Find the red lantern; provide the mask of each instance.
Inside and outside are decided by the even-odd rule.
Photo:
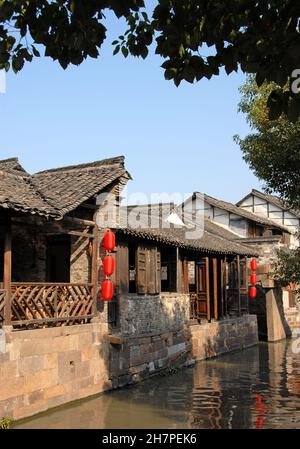
[[[108,276],[112,276],[115,270],[115,261],[113,256],[110,255],[106,255],[103,262],[103,267],[105,275]]]
[[[254,258],[251,262],[251,270],[255,272],[256,270],[257,272],[257,266],[258,268],[257,262]]]
[[[252,285],[256,285],[257,283],[257,274],[253,273],[255,274],[251,274],[250,281],[250,282]]]
[[[112,231],[108,230],[105,234],[103,240],[103,245],[105,250],[108,251],[112,251],[115,249],[116,243],[115,235]]]
[[[251,287],[250,290],[250,298],[252,299],[256,299],[257,295],[257,288],[255,287]]]
[[[102,284],[101,294],[102,296],[103,301],[110,301],[113,299],[114,293],[114,285],[112,281],[110,280],[105,280]]]

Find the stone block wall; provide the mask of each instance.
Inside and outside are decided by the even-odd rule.
[[[99,323],[87,325],[15,332],[6,332],[4,345],[2,341],[0,356],[0,417],[7,416],[18,419],[32,415],[66,403],[100,393],[113,387],[109,380],[108,355],[109,347],[104,338],[108,331],[107,326]]]
[[[159,334],[185,327],[189,321],[189,295],[171,293],[169,294],[162,294],[159,296],[153,296],[147,295],[143,296],[137,295],[131,295],[120,297],[120,329],[123,336],[136,336],[151,334]]]
[[[258,344],[258,337],[257,320],[255,315],[244,315],[244,316],[227,320],[200,325],[190,326],[192,345],[192,356],[198,361],[218,356],[230,352],[247,348]]]
[[[134,384],[167,370],[181,367],[190,359],[191,349],[191,336],[189,328],[170,331],[163,334],[155,334],[129,338],[124,338],[121,345],[112,344],[110,354],[110,376],[114,388],[120,388],[126,385]]]

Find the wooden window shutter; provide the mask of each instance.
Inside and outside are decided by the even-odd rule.
[[[169,255],[169,274],[170,278],[169,283],[170,292],[176,292],[177,290],[177,254],[176,249],[171,249]]]
[[[144,246],[139,245],[137,248],[136,261],[136,271],[137,293],[140,294],[146,294],[147,292],[147,274],[149,271],[148,267],[149,265],[149,254],[148,249]]]
[[[154,293],[158,294],[161,293],[161,254],[160,249],[157,249],[156,252],[156,292]]]
[[[156,248],[149,248],[148,253],[147,277],[148,279],[148,293],[152,295],[156,293],[156,252],[157,252]]]

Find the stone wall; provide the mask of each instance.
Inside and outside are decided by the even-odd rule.
[[[110,377],[114,388],[119,388],[137,383],[167,370],[177,369],[187,363],[190,358],[191,350],[191,336],[188,328],[170,331],[163,334],[144,335],[139,337],[126,337],[119,340],[113,337],[109,338],[111,342],[110,359]]]
[[[189,295],[171,293],[169,294],[162,294],[159,296],[152,296],[128,295],[120,298],[120,329],[123,336],[139,336],[147,334],[160,334],[185,327],[189,321]]]
[[[13,265],[12,275],[14,282],[46,282],[46,270],[47,246],[46,235],[38,232],[34,225],[34,220],[29,220],[30,226],[26,223],[15,223],[12,227],[12,243]],[[91,265],[92,259],[89,253],[89,239],[83,239],[72,235],[71,242],[70,277],[70,283],[87,283],[91,282]]]
[[[87,283],[91,282],[91,268],[92,258],[89,253],[89,239],[83,239],[73,236],[71,240],[71,251],[70,282],[73,283]]]
[[[10,416],[15,419],[26,417],[66,403],[100,393],[112,387],[109,380],[108,357],[109,346],[104,337],[108,331],[107,326],[97,323],[88,325],[15,332],[6,332],[5,342],[1,344],[0,361],[0,416]]]
[[[193,326],[190,327],[192,342],[192,355],[197,361],[218,356],[232,351],[244,349],[258,344],[258,337],[257,320],[255,315],[244,315],[244,316],[213,323]]]
[[[45,282],[46,270],[46,239],[45,235],[38,234],[34,226],[29,226],[25,224],[12,224],[12,252],[13,256],[12,275],[13,281],[18,282]]]

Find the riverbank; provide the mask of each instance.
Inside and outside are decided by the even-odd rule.
[[[45,428],[56,429],[65,428],[76,429],[80,428],[101,429],[182,428],[191,429],[251,429],[255,428],[272,429],[300,429],[300,355],[293,354],[290,341],[271,344],[261,343],[257,346],[210,360],[198,362],[194,368],[185,369],[172,376],[153,378],[141,384],[68,405],[27,420],[15,424],[15,429]]]

